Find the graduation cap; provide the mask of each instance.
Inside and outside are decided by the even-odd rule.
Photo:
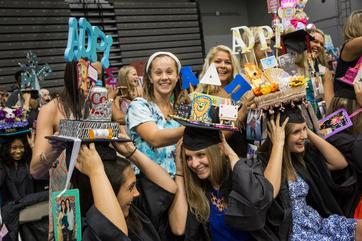
[[[272,114],[270,113],[273,113],[273,116],[276,117],[278,113],[279,115],[280,113],[280,123],[283,123],[286,118],[289,117],[288,123],[294,123],[298,124],[306,122],[306,121],[299,106],[302,103],[297,103],[299,104],[291,104],[285,105],[281,107],[276,107],[270,112],[269,110],[269,115],[268,119],[272,118]]]
[[[298,124],[306,122],[305,118],[304,118],[300,108],[297,106],[292,106],[290,105],[285,107],[284,111],[281,111],[280,114],[280,119],[282,123],[288,116],[289,118],[288,123],[294,123]]]
[[[171,115],[169,116],[184,126],[192,127],[196,127],[213,130],[225,129],[224,130],[236,131],[240,130],[236,126],[236,122],[238,110],[238,106],[232,104],[230,99],[212,95],[196,92],[192,92],[189,96],[191,100],[190,104],[181,103],[176,109],[176,115]],[[235,101],[239,100],[242,94],[244,94],[250,87],[246,81],[239,76],[230,83],[230,84],[226,90]],[[206,71],[199,83],[207,85],[207,94],[210,85],[221,86],[221,82],[214,63],[212,63]],[[192,72],[191,67],[188,66],[181,68],[182,84],[184,90],[189,88],[192,90],[192,86],[198,83],[197,79]]]
[[[102,87],[102,81],[97,81],[98,77],[93,68],[83,68],[84,66],[89,67],[89,63],[84,63],[82,68],[78,65],[76,69],[78,78],[72,81],[79,81],[79,76],[83,79],[94,76],[97,84],[90,91],[87,97],[87,101],[82,111],[85,113],[89,110],[89,114],[87,118],[84,116],[75,120],[64,119],[60,121],[59,126],[60,134],[45,137],[53,141],[68,143],[67,148],[66,155],[68,170],[66,182],[64,189],[58,196],[62,196],[68,188],[70,184],[71,177],[74,170],[76,160],[82,143],[89,142],[98,142],[102,143],[106,146],[111,142],[127,142],[132,140],[124,138],[119,138],[120,129],[118,122],[111,122],[112,102],[107,97],[107,90]],[[112,40],[111,36],[106,35],[96,27],[93,26],[88,38],[93,40],[90,45],[90,51],[79,51],[77,47],[83,44],[82,39],[78,38],[77,23],[76,18],[69,18],[69,25],[68,44],[64,54],[65,60],[69,62],[83,58],[89,58],[93,63],[96,59],[96,50],[104,51],[104,55],[101,62],[103,67],[107,68],[109,64],[109,51],[112,44]],[[85,24],[89,24],[85,18],[81,18],[79,21],[80,30],[84,28]],[[97,44],[96,38],[100,38],[102,44]],[[78,82],[73,88],[80,86]],[[74,89],[73,93],[78,93]],[[78,64],[82,62],[78,60]],[[78,40],[82,41],[79,44]]]
[[[306,31],[302,29],[300,30],[294,31],[283,35],[281,36],[281,40],[283,47],[283,51],[287,53],[287,50],[291,50],[296,52],[298,53],[302,53],[306,50],[310,48],[309,43],[310,41],[313,37]],[[275,36],[271,39],[275,41]]]
[[[26,112],[23,108],[19,107],[16,108],[0,107],[0,137],[7,137],[14,136],[30,132],[29,125],[29,123],[26,117]]]
[[[219,130],[208,130],[203,128],[191,127],[186,127],[184,132],[183,139],[183,146],[187,149],[194,151],[195,151],[206,148],[212,145],[220,143],[221,141],[219,134]]]

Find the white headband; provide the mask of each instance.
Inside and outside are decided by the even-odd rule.
[[[176,63],[178,68],[178,72],[180,72],[181,66],[181,64],[179,60],[175,55],[170,52],[156,52],[150,56],[147,62],[146,68],[146,72],[148,72],[149,67],[153,60],[160,55],[166,55],[172,58]]]

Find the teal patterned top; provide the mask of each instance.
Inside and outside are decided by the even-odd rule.
[[[151,159],[160,165],[166,170],[173,176],[176,172],[175,160],[176,148],[176,144],[164,147],[158,148],[152,147],[149,143],[142,139],[139,135],[135,130],[137,126],[143,123],[150,122],[154,122],[159,129],[174,128],[180,127],[180,125],[177,121],[173,120],[167,120],[163,115],[158,106],[154,103],[146,100],[142,98],[138,97],[133,100],[130,105],[127,112],[125,120],[128,134],[135,143],[136,147],[145,154]],[[136,169],[136,174],[140,171]]]

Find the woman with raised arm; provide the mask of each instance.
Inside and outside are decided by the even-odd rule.
[[[299,108],[288,106],[284,112],[279,113],[275,119],[272,115],[268,124],[269,133],[268,138],[261,148],[259,157],[263,162],[265,167],[264,174],[273,186],[273,202],[267,214],[265,226],[253,234],[259,240],[362,240],[362,222],[349,217],[353,215],[353,206],[355,201],[356,179],[345,158],[337,149],[307,128],[305,120]],[[332,180],[332,171],[339,175],[338,181]],[[349,204],[341,208],[340,203]]]
[[[184,235],[186,240],[204,241],[209,240],[217,241],[221,240],[238,241],[254,240],[250,231],[259,229],[264,226],[266,213],[272,201],[273,187],[263,175],[261,163],[257,160],[242,161],[227,143],[224,136],[217,131],[186,127],[182,140],[177,145],[176,167],[177,171],[175,179],[178,189],[169,213],[171,230],[178,235]]]
[[[126,117],[126,125],[127,131],[132,140],[134,140],[137,148],[148,156],[154,161],[160,165],[172,175],[175,175],[175,165],[174,161],[175,155],[176,143],[182,136],[184,129],[178,122],[170,118],[169,115],[174,113],[177,98],[180,90],[179,75],[181,67],[180,62],[176,56],[169,52],[156,52],[148,59],[145,70],[144,83],[144,98],[135,98],[129,106]]]
[[[132,142],[126,143],[115,143],[114,146],[116,150],[128,158],[129,160],[117,156],[114,150],[108,147],[102,146],[95,148],[94,144],[87,145],[82,146],[76,165],[77,169],[85,175],[77,173],[73,179],[75,186],[80,189],[82,216],[86,216],[88,226],[85,230],[82,240],[133,240],[154,241],[168,240],[168,227],[167,212],[172,201],[177,188],[176,184],[165,170],[137,149]],[[141,174],[137,180],[129,159],[141,170]]]

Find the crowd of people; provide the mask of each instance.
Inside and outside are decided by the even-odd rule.
[[[259,145],[256,158],[247,158],[247,147],[250,142],[246,137],[247,113],[255,107],[253,90],[247,91],[238,103],[237,121],[240,132],[221,131],[185,126],[170,117],[176,110],[181,98],[186,99],[180,82],[182,62],[171,52],[154,52],[145,63],[144,73],[138,73],[133,65],[124,65],[119,70],[116,86],[108,86],[108,99],[112,101],[112,120],[118,122],[124,138],[130,138],[134,142],[114,142],[109,145],[96,143],[82,144],[75,166],[77,170],[72,176],[72,188],[79,188],[82,225],[78,229],[82,231],[82,240],[125,240],[250,241],[291,241],[314,240],[337,241],[362,240],[362,156],[360,150],[362,143],[362,118],[358,114],[352,117],[352,126],[326,139],[322,138],[317,129],[310,129],[302,109],[292,105],[267,113],[267,138]],[[59,133],[59,122],[63,119],[75,120],[81,118],[88,93],[77,86],[77,61],[67,63],[64,72],[64,91],[52,96],[47,89],[26,91],[20,88],[21,71],[15,74],[16,87],[11,93],[1,90],[0,108],[21,107],[29,120],[28,130],[0,137],[0,183],[1,225],[6,225],[8,233],[1,240],[48,240],[68,241],[77,240],[74,209],[69,199],[61,202],[61,209],[54,227],[52,214],[26,223],[20,221],[19,214],[22,209],[42,201],[48,202],[48,192],[60,191],[59,183],[66,183],[68,144],[45,138]],[[319,120],[343,107],[350,115],[362,108],[362,81],[355,81],[351,86],[339,80],[362,59],[362,10],[352,12],[344,28],[344,42],[340,49],[336,70],[327,60],[324,48],[325,34],[317,28],[307,30],[311,38],[310,47],[295,58],[295,63],[303,75],[312,75],[316,81],[312,98],[306,98]],[[256,44],[247,57],[240,56],[240,61],[227,45],[218,45],[209,50],[199,77],[200,80],[213,63],[222,85],[209,87],[199,84],[194,91],[225,98],[231,98],[224,88],[239,74],[244,75],[244,61],[253,59],[257,62],[271,53],[259,50],[261,44],[254,30]],[[101,66],[93,63],[95,68]]]

